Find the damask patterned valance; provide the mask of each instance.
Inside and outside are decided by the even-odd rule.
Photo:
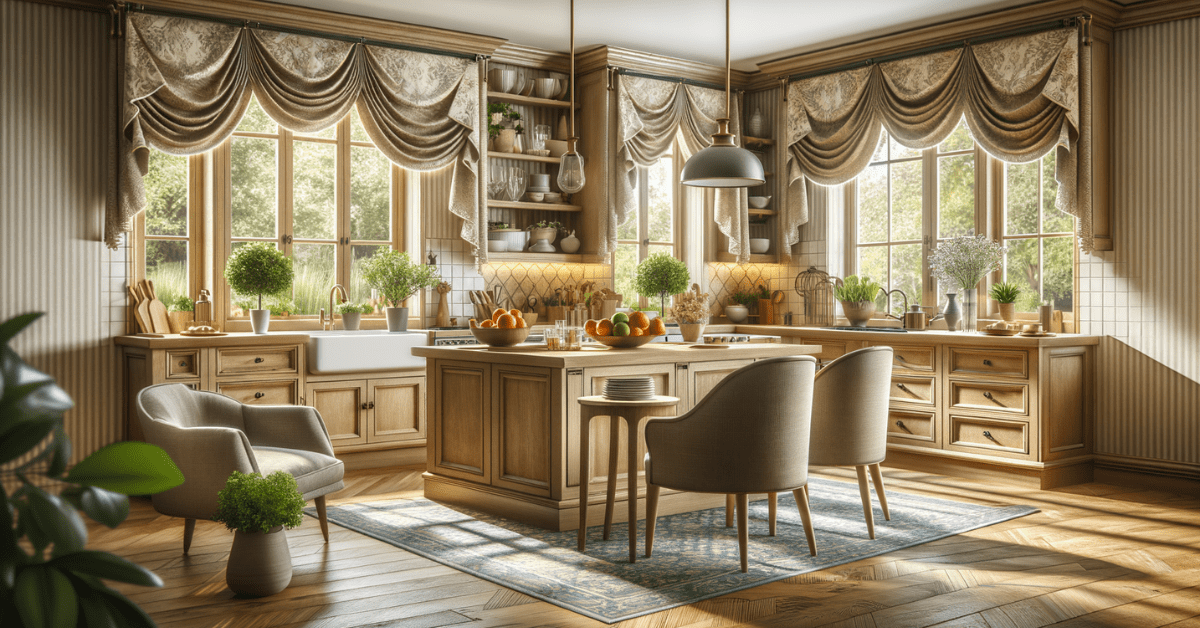
[[[1090,194],[1080,193],[1079,177],[1081,154],[1085,160],[1090,147],[1080,147],[1080,120],[1090,112],[1081,109],[1081,65],[1077,29],[1064,28],[897,60],[794,82],[788,86],[787,137],[788,199],[781,222],[787,229],[787,247],[799,240],[795,227],[807,221],[806,179],[825,186],[849,182],[867,167],[884,128],[902,145],[923,150],[943,142],[964,116],[974,138],[986,152],[1006,162],[1034,161],[1057,147],[1058,208],[1079,218],[1079,235],[1084,251],[1091,251]]]
[[[183,18],[134,13],[127,16],[124,95],[122,100],[121,201],[118,214],[107,217],[106,240],[113,247],[120,232],[130,230],[132,217],[146,206],[143,182],[150,147],[175,155],[197,154],[215,148],[233,133],[254,94],[272,120],[295,132],[314,132],[330,127],[356,106],[367,135],[387,158],[408,170],[433,170],[454,163],[449,211],[464,219],[461,237],[474,245],[481,264],[486,258],[486,216],[479,202],[480,110],[478,64],[472,60]]]
[[[725,115],[725,91],[651,78],[620,75],[618,86],[617,119],[618,144],[616,157],[617,199],[611,206],[605,237],[601,244],[600,255],[606,255],[616,248],[617,227],[623,223],[630,211],[637,212],[638,200],[636,192],[637,166],[652,166],[669,151],[676,136],[681,135],[689,152],[694,153],[708,146],[717,128],[716,120]],[[718,228],[730,241],[730,252],[738,256],[739,264],[749,260],[749,236],[747,194],[745,188],[716,189],[714,215]],[[730,132],[740,136],[738,105],[735,98],[730,105]]]

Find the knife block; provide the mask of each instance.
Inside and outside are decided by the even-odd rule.
[[[763,325],[775,325],[775,310],[773,301],[769,299],[758,299],[757,303],[758,313],[758,324]]]

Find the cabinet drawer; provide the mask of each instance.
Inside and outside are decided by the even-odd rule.
[[[258,373],[269,374],[298,373],[298,351],[296,346],[280,346],[278,347],[244,348],[225,348],[217,350],[217,376]]]
[[[936,418],[933,412],[924,412],[893,408],[889,410],[887,430],[889,441],[910,444],[929,445],[937,442],[936,429]]]
[[[244,404],[261,405],[295,405],[298,400],[297,390],[299,383],[295,380],[285,380],[281,381],[225,382],[217,383],[217,392],[228,396]]]
[[[878,343],[878,346],[891,346],[893,350],[893,372],[902,372],[933,373],[936,369],[936,358],[937,348],[933,346],[900,346]]]
[[[934,405],[936,397],[935,390],[935,377],[893,376],[889,394],[890,401],[926,405]]]
[[[1028,415],[1028,385],[989,382],[950,381],[950,408],[955,409],[974,409]]]
[[[951,375],[991,375],[1027,379],[1029,372],[1028,353],[1024,351],[981,349],[971,349],[950,347],[949,366]]]
[[[822,348],[820,352],[813,355],[818,361],[824,363],[840,357],[849,351],[845,341],[841,342],[827,339],[809,338],[802,338],[801,344],[807,344],[820,345]]]
[[[194,349],[192,350],[172,350],[166,352],[166,379],[170,380],[179,379],[193,379],[200,376],[200,350]]]
[[[980,453],[1002,453],[1027,455],[1029,451],[1029,423],[1022,421],[966,416],[950,415],[948,442],[952,449],[957,448],[969,451],[974,450]]]

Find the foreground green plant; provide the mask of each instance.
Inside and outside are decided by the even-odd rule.
[[[301,525],[304,501],[293,476],[283,471],[277,471],[265,477],[257,473],[246,474],[235,470],[230,475],[225,486],[218,494],[218,509],[213,517],[214,521],[225,524],[229,530],[234,531],[267,533],[278,525],[290,529]]]
[[[114,529],[129,515],[128,495],[154,494],[177,486],[185,479],[163,449],[145,443],[121,442],[100,449],[66,471],[72,448],[63,428],[63,414],[74,405],[70,397],[50,376],[31,367],[10,347],[8,342],[42,314],[31,312],[0,323],[0,480],[0,603],[0,627],[154,626],[154,622],[133,602],[104,583],[103,579],[158,588],[163,583],[153,572],[113,554],[85,549],[88,529],[77,511],[81,510],[97,522]],[[6,487],[19,485],[9,497]]]
[[[840,301],[855,303],[869,301],[874,301],[882,286],[878,283],[866,277],[860,278],[855,275],[850,275],[843,280],[843,285],[834,288],[835,297]]]
[[[1020,286],[1014,283],[1004,282],[1000,282],[992,285],[989,292],[990,296],[999,303],[1015,303],[1021,295],[1022,290]]]
[[[412,261],[407,252],[389,250],[377,253],[362,263],[362,275],[365,282],[377,290],[390,307],[402,307],[404,302],[421,289],[430,289],[436,287],[440,280],[437,267],[432,265],[417,264]]]

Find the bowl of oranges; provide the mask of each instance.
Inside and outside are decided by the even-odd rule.
[[[470,329],[475,338],[482,344],[495,347],[510,347],[522,342],[528,337],[530,329],[519,310],[515,309],[507,310],[499,308],[493,311],[492,318],[479,322],[475,318],[470,319]]]
[[[618,312],[610,319],[586,321],[585,332],[599,343],[617,349],[636,348],[652,341],[655,337],[667,334],[662,318],[650,319],[644,312],[636,311],[629,314]]]

